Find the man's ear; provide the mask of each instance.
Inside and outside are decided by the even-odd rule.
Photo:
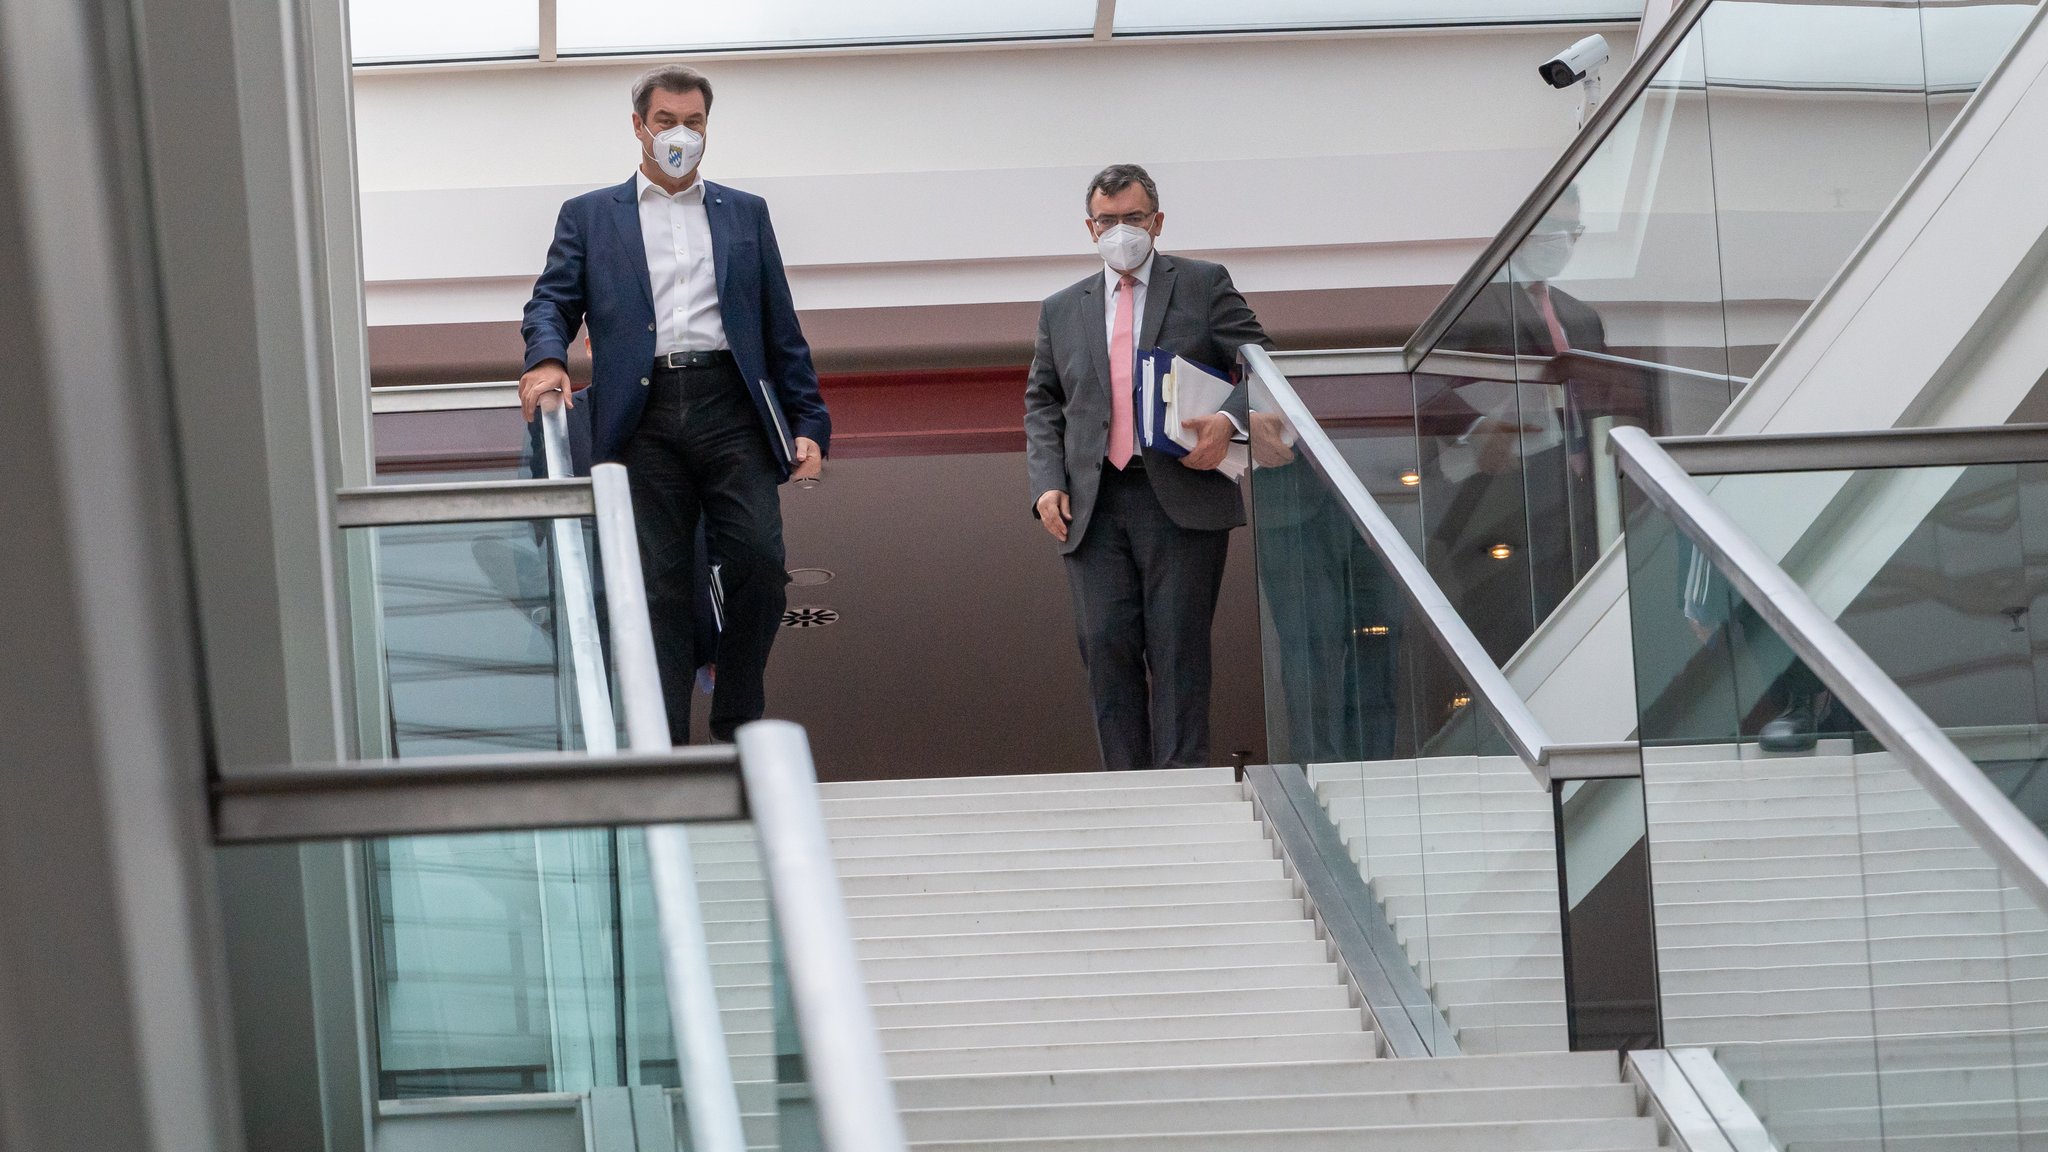
[[[1151,230],[1151,234],[1156,238],[1162,232],[1165,217],[1163,212],[1155,212]]]

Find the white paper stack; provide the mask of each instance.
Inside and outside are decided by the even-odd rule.
[[[1166,403],[1163,425],[1171,439],[1185,448],[1193,449],[1199,441],[1198,435],[1185,427],[1184,422],[1216,413],[1224,407],[1234,390],[1231,382],[1198,365],[1176,356],[1164,385],[1158,390]],[[1235,482],[1247,471],[1249,460],[1246,445],[1232,443],[1218,470]]]

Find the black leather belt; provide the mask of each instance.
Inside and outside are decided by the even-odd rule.
[[[654,368],[671,370],[712,368],[736,363],[730,351],[721,349],[712,351],[691,351],[673,352],[655,357]]]

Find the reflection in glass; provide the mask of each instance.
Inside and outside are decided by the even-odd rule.
[[[1432,1052],[1560,1051],[1566,1045],[1553,834],[1547,797],[1509,747],[1327,482],[1304,456],[1299,435],[1256,379],[1252,391],[1252,501],[1265,635],[1270,754],[1276,762],[1301,762],[1436,1004],[1411,1016]],[[1303,399],[1341,457],[1328,462],[1361,480],[1411,549],[1421,541],[1427,458],[1417,461],[1409,380],[1398,376],[1347,381],[1342,389],[1307,380]]]
[[[1920,23],[1915,7],[1865,4],[1718,0],[1703,17],[1715,195],[1722,244],[1722,291],[1732,374],[1752,376],[1840,267],[1930,148]]]
[[[2022,31],[2038,5],[2033,0],[1919,0],[1925,58],[1930,136],[1938,141]]]
[[[1699,550],[1630,484],[1627,548],[1666,1045],[1710,1048],[1782,1148],[1810,1142],[1873,1147],[2031,1148],[2037,1133],[2043,1029],[2036,968],[2048,949],[2048,917],[1839,700],[1817,704],[1814,724],[1795,741],[1771,736],[1788,699],[1827,695],[1784,638],[1717,572],[1698,567]],[[1909,692],[1957,736],[1999,719],[1992,747],[2036,728],[2034,695],[2013,689],[2033,675],[2023,622],[2002,612],[2025,564],[2023,493],[2011,465],[1986,468],[1721,478],[1712,495]]]

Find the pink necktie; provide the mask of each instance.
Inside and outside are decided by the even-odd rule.
[[[1559,354],[1569,350],[1569,344],[1549,293],[1547,283],[1538,281],[1530,286],[1530,292],[1538,303],[1549,332],[1553,341],[1552,352]]]
[[[1115,321],[1110,343],[1110,384],[1112,395],[1112,410],[1107,458],[1114,467],[1120,470],[1126,467],[1134,452],[1135,435],[1133,409],[1134,340],[1133,331],[1135,277],[1127,274],[1121,278]]]

